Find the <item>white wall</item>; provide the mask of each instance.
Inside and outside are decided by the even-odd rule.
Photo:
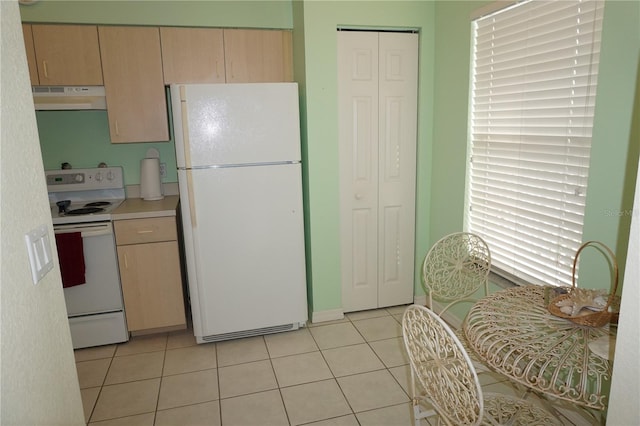
[[[620,426],[635,425],[640,422],[640,334],[640,310],[637,305],[640,300],[640,171],[636,183],[636,189],[629,241],[628,252],[621,303],[621,312],[616,340],[617,342],[614,361],[612,383],[607,420],[607,426]]]
[[[34,111],[17,0],[1,0],[0,5],[0,176],[1,275],[0,298],[1,327],[0,342],[0,425],[84,425],[84,417],[65,306],[59,269],[57,265],[35,286],[32,282],[24,234],[44,223],[48,229],[54,255],[56,251]]]

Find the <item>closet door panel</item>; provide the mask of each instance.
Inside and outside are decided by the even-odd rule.
[[[338,61],[340,188],[342,303],[344,311],[348,312],[409,303],[413,301],[414,280],[415,178],[417,105],[418,36],[414,34],[341,31],[338,35]]]
[[[378,76],[378,56],[377,35],[373,33],[339,32],[339,56],[338,60],[339,74],[338,88],[340,121],[339,125],[340,175],[341,254],[342,294],[344,311],[353,311],[367,309],[377,305],[378,291],[377,263],[378,253],[378,172],[377,168],[378,156],[377,142],[378,138],[378,98],[377,94]]]
[[[418,52],[418,35],[407,33],[379,33],[379,159],[379,180],[378,185],[380,217],[379,229],[380,239],[383,243],[379,245],[380,268],[384,268],[380,273],[378,307],[390,306],[412,302],[414,290],[415,234],[415,191],[416,169]]]

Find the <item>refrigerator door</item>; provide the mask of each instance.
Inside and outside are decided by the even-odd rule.
[[[194,168],[212,166],[265,163],[295,162],[300,161],[300,136],[298,102],[298,88],[296,83],[251,83],[245,84],[171,85],[171,91],[177,163],[178,168]]]
[[[297,323],[304,324],[307,320],[306,281],[301,179],[301,164],[280,165],[186,170],[178,170],[182,201],[185,247],[195,336],[201,344],[202,337]]]

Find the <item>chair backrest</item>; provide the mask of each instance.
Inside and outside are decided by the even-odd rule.
[[[409,356],[412,372],[418,379],[419,383],[426,393],[429,401],[442,420],[451,425],[479,425],[482,419],[484,406],[482,390],[476,372],[470,359],[462,345],[449,326],[431,310],[423,306],[411,305],[404,312],[402,323],[404,344]]]
[[[425,257],[422,267],[422,284],[429,300],[428,304],[433,310],[433,299],[446,305],[439,311],[440,316],[451,306],[462,301],[472,301],[471,297],[480,287],[484,286],[484,295],[488,295],[488,277],[491,265],[491,256],[489,248],[485,241],[476,234],[464,232],[458,232],[446,236],[437,241],[431,248]]]

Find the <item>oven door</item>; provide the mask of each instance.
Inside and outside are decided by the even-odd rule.
[[[87,223],[60,225],[54,225],[55,234],[80,232],[82,237],[85,267],[85,273],[86,283],[63,289],[69,318],[80,316],[119,311],[123,311],[123,303],[112,222],[92,222]]]

